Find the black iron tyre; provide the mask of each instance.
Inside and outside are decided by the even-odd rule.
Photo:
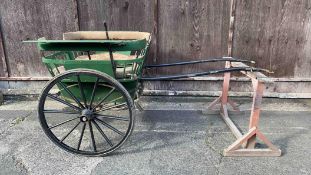
[[[104,156],[111,153],[123,145],[132,132],[134,125],[133,106],[133,101],[130,95],[120,82],[106,74],[97,71],[85,69],[74,69],[63,73],[56,76],[46,84],[39,98],[38,111],[38,115],[40,123],[45,133],[51,141],[61,148],[72,153],[89,156]],[[97,98],[96,94],[100,94],[103,88],[112,88],[102,99],[94,100]],[[96,79],[92,86],[81,81],[83,77],[88,77]],[[89,86],[93,87],[91,96],[85,95],[85,89]],[[58,89],[60,87],[71,99],[63,97]],[[65,81],[74,78],[78,81],[67,85]],[[80,94],[71,92],[73,87],[80,90]],[[111,96],[118,96],[116,99]],[[122,103],[117,101],[122,100]]]

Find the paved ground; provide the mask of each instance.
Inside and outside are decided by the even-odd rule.
[[[0,174],[119,174],[206,174],[311,174],[311,100],[265,99],[260,125],[262,132],[276,145],[280,147],[283,152],[282,157],[266,158],[235,158],[222,156],[222,151],[235,140],[219,115],[205,111],[207,101],[211,98],[202,98],[142,97],[140,104],[146,110],[137,114],[136,128],[129,141],[119,150],[114,154],[108,157],[99,157],[95,158],[78,156],[70,154],[61,150],[50,142],[40,128],[36,115],[36,101],[22,101],[16,102],[8,101],[0,107]],[[231,116],[244,132],[247,128],[249,111],[248,99],[236,99],[241,104],[240,108],[246,111]]]

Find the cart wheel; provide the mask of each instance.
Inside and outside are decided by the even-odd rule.
[[[133,105],[133,101],[127,90],[116,80],[106,74],[97,71],[84,69],[77,69],[65,72],[53,78],[44,88],[39,99],[38,112],[40,123],[45,133],[56,145],[69,152],[84,155],[92,156],[101,155],[106,155],[118,149],[126,140],[132,132],[134,123],[134,116],[132,116]]]

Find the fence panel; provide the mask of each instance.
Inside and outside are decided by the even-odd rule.
[[[254,60],[257,61],[257,66],[269,69],[274,71],[273,77],[310,77],[311,73],[311,24],[311,0],[285,0],[281,1],[259,0],[238,0],[236,10],[233,50],[233,55]]]
[[[42,63],[35,44],[27,44],[21,42],[24,40],[36,39],[43,36],[52,39],[61,39],[63,32],[78,30],[77,6],[74,0],[69,1],[57,0],[42,0],[38,1],[34,0],[23,1],[17,0],[1,0],[0,13],[2,32],[4,47],[10,70],[10,77],[25,77],[29,76],[34,77],[39,77],[48,75],[46,69]]]

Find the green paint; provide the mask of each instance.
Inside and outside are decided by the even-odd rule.
[[[41,38],[36,41],[25,41],[23,42],[37,43],[38,49],[41,51],[54,51],[54,53],[47,56],[42,57],[42,61],[47,67],[51,75],[54,76],[64,71],[81,68],[95,70],[105,73],[118,80],[129,92],[133,98],[138,86],[137,78],[141,76],[142,70],[142,66],[146,57],[150,42],[145,39],[137,40],[46,40],[45,38]],[[116,67],[117,77],[114,77],[113,70],[110,60],[75,60],[75,55],[87,51],[96,51],[96,53],[107,52],[109,47],[115,53],[127,55],[130,55],[132,51],[140,51],[142,54],[137,58],[129,60],[114,60]],[[91,77],[81,76],[82,87],[83,87],[87,100],[90,101],[91,94],[94,86],[95,78]],[[75,78],[71,78],[62,81],[67,85],[69,90],[72,91],[77,98],[82,99],[77,79]],[[112,89],[105,86],[105,82],[100,82],[98,88],[94,101],[98,101],[104,97]],[[71,101],[70,96],[59,85],[58,87],[63,97],[69,101]],[[108,98],[112,99],[117,98],[121,94],[114,93]],[[121,102],[122,100],[118,101],[116,102]]]

